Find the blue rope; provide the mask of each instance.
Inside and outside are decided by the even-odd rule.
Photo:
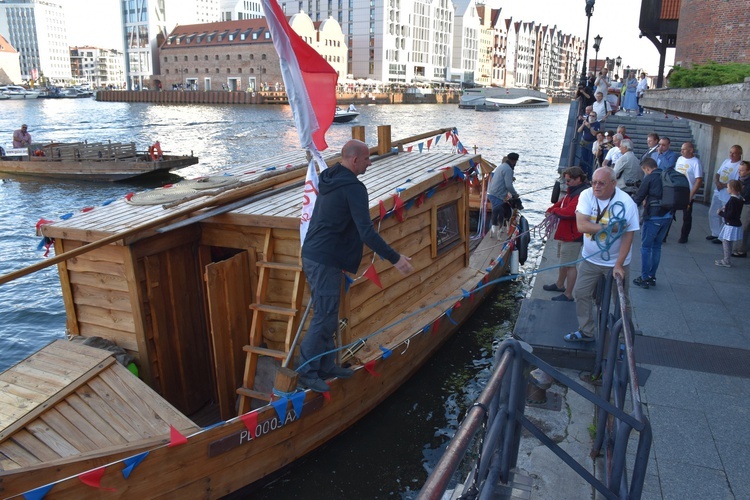
[[[471,293],[475,293],[489,287],[521,277],[530,277],[541,272],[558,269],[562,267],[570,267],[574,265],[597,255],[601,255],[607,261],[610,257],[609,251],[614,244],[625,232],[627,225],[625,218],[625,208],[623,203],[618,201],[609,208],[610,217],[606,226],[593,235],[600,251],[589,257],[582,257],[574,261],[534,270],[529,272],[503,276],[476,287]],[[311,362],[327,355],[348,349],[361,342],[367,340],[395,327],[413,317],[427,310],[445,303],[454,303],[463,298],[464,294],[448,297],[419,309],[390,324],[383,327],[366,336],[358,338],[355,342],[322,353],[311,358],[297,368],[297,371]],[[420,330],[411,337],[424,332],[424,328]]]

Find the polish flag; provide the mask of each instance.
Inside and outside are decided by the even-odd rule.
[[[333,67],[295,32],[291,28],[284,13],[276,0],[262,0],[261,4],[267,20],[274,46],[280,58],[281,71],[299,135],[302,147],[306,149],[314,148],[320,151],[326,150],[325,134],[334,119],[336,103],[335,89],[338,77]]]

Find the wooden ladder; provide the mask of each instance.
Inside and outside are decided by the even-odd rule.
[[[300,312],[305,286],[305,282],[301,263],[293,264],[274,262],[274,245],[271,227],[267,228],[265,233],[264,250],[264,260],[256,263],[258,270],[258,280],[256,298],[257,302],[250,305],[253,314],[249,338],[250,343],[242,348],[246,353],[246,360],[242,387],[236,390],[240,398],[239,411],[240,415],[251,410],[251,399],[256,399],[264,401],[271,401],[271,395],[253,390],[259,356],[269,356],[278,359],[283,363],[290,351],[292,342],[298,328],[300,319]],[[288,308],[269,304],[267,299],[270,275],[273,270],[284,271],[290,271],[294,273],[293,287]],[[285,317],[287,322],[285,334],[285,351],[263,348],[263,334],[266,324],[266,318],[268,314]]]

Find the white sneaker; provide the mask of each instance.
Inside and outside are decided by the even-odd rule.
[[[494,239],[498,238],[499,232],[499,226],[495,225],[492,225],[490,233],[490,237],[493,239]]]

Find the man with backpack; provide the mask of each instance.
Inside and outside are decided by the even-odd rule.
[[[694,156],[694,148],[692,142],[685,142],[681,148],[681,154],[676,163],[675,170],[686,176],[690,187],[689,202],[686,208],[682,210],[683,220],[680,237],[678,243],[683,244],[687,243],[689,234],[692,226],[692,209],[694,196],[703,184],[703,175],[702,166],[700,160]]]
[[[641,168],[644,174],[644,178],[632,200],[638,205],[644,204],[641,231],[641,263],[642,267],[641,274],[633,280],[633,284],[645,289],[656,285],[655,275],[660,262],[661,249],[662,243],[669,229],[673,215],[672,209],[662,207],[662,200],[664,192],[662,179],[669,174],[658,170],[655,159],[645,158],[641,164]]]

